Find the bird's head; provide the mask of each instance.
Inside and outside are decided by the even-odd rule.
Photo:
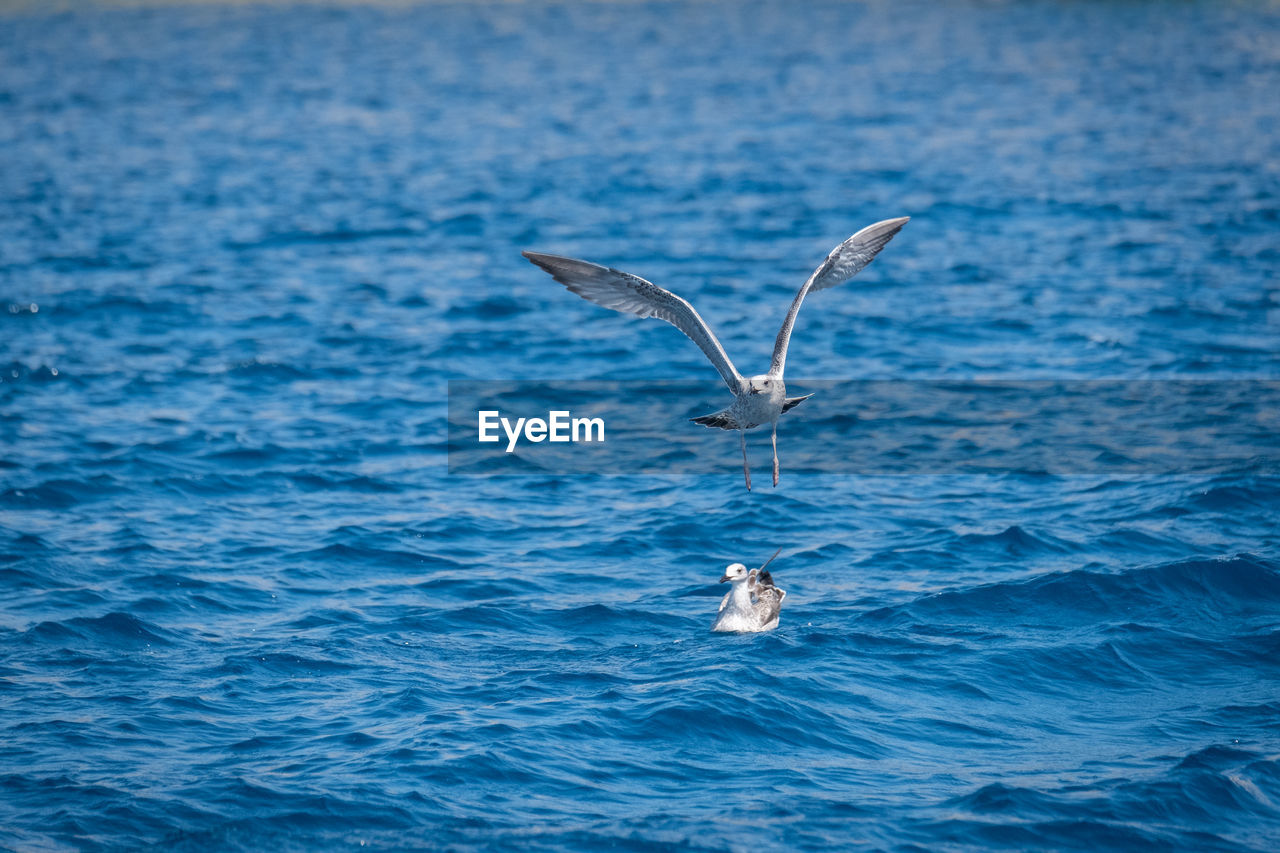
[[[749,393],[753,394],[766,393],[770,391],[774,379],[768,375],[759,375],[751,377],[748,381],[748,387]]]
[[[748,577],[748,571],[744,565],[739,563],[735,563],[728,566],[720,580],[721,583],[726,582],[735,582],[745,581]]]

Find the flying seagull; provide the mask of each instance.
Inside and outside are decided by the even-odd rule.
[[[709,326],[686,300],[635,275],[582,260],[528,251],[521,254],[579,296],[606,308],[643,317],[655,317],[672,324],[699,346],[720,374],[735,398],[732,405],[718,412],[692,419],[695,423],[740,432],[747,489],[752,489],[746,449],[745,431],[767,423],[772,426],[773,482],[775,488],[780,477],[776,441],[777,422],[781,415],[812,395],[787,398],[783,376],[789,341],[800,306],[807,294],[842,284],[864,268],[908,221],[909,216],[881,221],[862,229],[834,249],[797,292],[776,339],[769,373],[745,378],[738,372]]]
[[[717,617],[711,631],[722,632],[757,632],[771,630],[778,626],[781,604],[787,593],[774,585],[771,574],[765,569],[780,552],[781,548],[760,567],[749,571],[741,563],[734,563],[727,567],[719,582],[732,582],[731,591],[722,599]]]

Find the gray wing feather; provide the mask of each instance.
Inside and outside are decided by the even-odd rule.
[[[673,325],[699,346],[718,371],[732,392],[739,394],[743,380],[714,334],[706,323],[686,300],[637,276],[586,261],[548,254],[524,251],[523,256],[550,274],[556,280],[581,297],[609,309],[642,317],[656,317]]]
[[[875,223],[859,231],[834,249],[799,290],[784,321],[776,340],[770,374],[778,377],[783,373],[789,341],[800,306],[808,293],[833,287],[847,281],[868,265],[878,253],[908,221],[910,217],[900,217]]]
[[[781,604],[786,595],[785,591],[775,586],[770,573],[762,569],[752,569],[749,575],[749,584],[755,599],[752,608],[760,625],[766,626],[775,621],[779,618]]]
[[[770,586],[759,590],[757,600],[753,608],[761,625],[765,627],[779,618],[781,604],[786,594],[783,590]]]

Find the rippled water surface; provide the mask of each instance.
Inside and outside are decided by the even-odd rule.
[[[0,22],[0,846],[18,849],[498,849],[1275,850],[1280,830],[1280,477],[1245,454],[1208,471],[1143,474],[1098,463],[1073,476],[1011,466],[985,474],[888,462],[788,471],[788,433],[852,428],[816,396],[782,421],[782,484],[769,489],[767,435],[751,436],[757,491],[744,491],[734,435],[693,432],[725,465],[658,458],[659,475],[538,471],[499,478],[449,470],[448,380],[715,380],[698,349],[667,326],[614,315],[574,297],[519,257],[528,248],[595,259],[643,275],[692,299],[745,373],[761,372],[793,291],[835,244],[872,220],[909,214],[913,221],[854,283],[814,296],[800,316],[788,371],[817,380],[1268,380],[1280,376],[1280,9],[1269,3],[530,4],[5,6]],[[774,577],[789,593],[775,633],[711,635],[725,563],[757,564],[781,546]]]

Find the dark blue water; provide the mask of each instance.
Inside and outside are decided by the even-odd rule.
[[[801,314],[788,368],[811,379],[1273,379],[1280,375],[1280,10],[1264,3],[961,3],[341,5],[9,6],[0,24],[0,843],[13,849],[514,849],[1275,850],[1280,831],[1280,480],[1241,457],[1208,473],[1047,475],[1029,470],[910,472],[788,472],[786,436],[804,433],[804,406],[783,420],[781,486],[768,488],[766,436],[752,436],[758,491],[743,490],[734,435],[698,432],[726,465],[650,476],[451,475],[446,454],[448,379],[715,380],[698,349],[662,323],[622,318],[573,297],[518,255],[526,247],[605,261],[677,290],[698,305],[744,373],[761,372],[789,297],[831,247],[868,222],[904,214],[913,221],[853,284],[815,295]],[[709,634],[725,563],[756,564],[781,546],[774,578],[789,591],[778,631],[742,637]]]

